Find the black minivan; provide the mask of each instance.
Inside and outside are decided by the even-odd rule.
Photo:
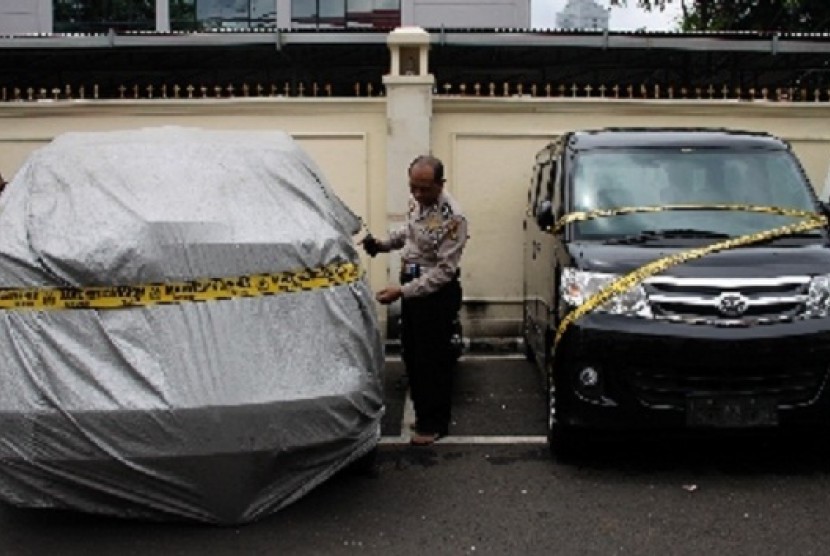
[[[564,456],[594,430],[679,429],[737,429],[830,424],[830,395],[827,384],[830,365],[830,244],[825,220],[826,206],[818,200],[800,164],[787,142],[763,133],[699,129],[606,129],[566,133],[538,153],[528,198],[528,208],[524,225],[524,332],[528,356],[541,370],[548,391],[549,441],[553,455]],[[654,260],[670,262],[644,273]]]

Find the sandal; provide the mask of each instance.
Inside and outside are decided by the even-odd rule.
[[[428,446],[433,444],[443,436],[439,433],[424,433],[416,432],[416,434],[411,438],[410,443],[413,446]]]

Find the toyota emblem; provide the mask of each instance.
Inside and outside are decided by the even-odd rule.
[[[719,297],[717,302],[720,313],[727,317],[740,317],[747,311],[749,304],[748,299],[742,294],[734,292],[722,293]]]

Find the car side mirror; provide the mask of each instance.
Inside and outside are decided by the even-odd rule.
[[[544,230],[551,228],[554,223],[554,219],[551,201],[546,199],[537,204],[536,213],[535,212],[536,221],[539,227]]]

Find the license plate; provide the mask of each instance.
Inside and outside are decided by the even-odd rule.
[[[774,399],[753,397],[695,397],[687,398],[687,425],[691,427],[730,427],[735,428],[773,426],[778,424],[778,418],[777,405]]]

